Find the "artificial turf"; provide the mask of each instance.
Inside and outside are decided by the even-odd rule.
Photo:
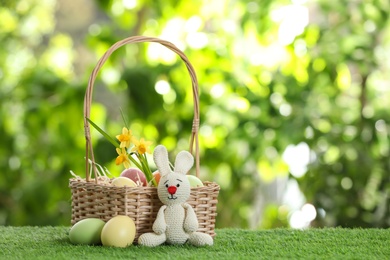
[[[126,248],[116,248],[97,246],[74,245],[69,242],[68,235],[70,227],[10,227],[0,226],[0,259],[207,259],[211,260],[220,259],[351,259],[390,259],[390,229],[355,229],[333,228],[300,230],[284,229],[262,230],[255,231],[236,229],[216,229],[215,246],[198,248],[187,245],[181,246],[161,246],[154,248],[148,248],[140,246],[130,246]]]

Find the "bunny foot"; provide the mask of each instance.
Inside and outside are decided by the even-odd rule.
[[[141,245],[150,247],[154,247],[163,244],[166,240],[166,236],[164,233],[159,235],[155,233],[143,233],[138,239],[138,244]]]
[[[190,244],[198,247],[203,246],[212,246],[213,244],[213,238],[209,235],[204,233],[198,232],[194,232],[190,234],[188,242]]]

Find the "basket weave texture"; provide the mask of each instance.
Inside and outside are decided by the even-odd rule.
[[[192,89],[194,104],[194,116],[191,135],[189,152],[193,154],[195,158],[195,166],[196,176],[199,177],[200,165],[198,137],[199,121],[199,105],[198,84],[194,68],[184,53],[173,44],[167,41],[158,38],[141,36],[133,36],[122,40],[112,45],[100,59],[91,74],[84,100],[84,121],[86,144],[86,178],[73,178],[69,180],[69,186],[71,190],[72,202],[72,212],[71,223],[72,225],[85,218],[99,218],[106,221],[117,215],[126,215],[130,217],[134,220],[136,227],[136,236],[134,242],[136,243],[140,235],[147,232],[152,232],[152,226],[157,215],[158,210],[162,205],[158,197],[156,187],[116,187],[110,185],[111,180],[100,176],[97,172],[92,145],[89,122],[90,112],[94,82],[100,69],[112,53],[117,49],[124,45],[132,43],[153,42],[161,44],[179,55],[184,62],[188,70],[192,83]],[[199,222],[199,232],[207,233],[213,237],[216,235],[214,231],[217,212],[218,195],[220,187],[217,183],[211,182],[204,182],[204,187],[192,188],[190,197],[187,202],[193,207]],[[93,177],[90,176],[90,166],[89,161],[92,161],[92,169]]]

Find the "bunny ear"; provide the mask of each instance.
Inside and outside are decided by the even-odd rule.
[[[178,153],[178,154],[175,161],[175,172],[186,175],[189,170],[190,170],[194,163],[194,159],[191,153],[190,153],[186,151],[182,151]]]
[[[170,173],[171,171],[171,169],[169,165],[169,161],[167,149],[162,145],[158,145],[154,150],[153,156],[154,160],[155,163],[161,175],[162,176],[163,176]]]

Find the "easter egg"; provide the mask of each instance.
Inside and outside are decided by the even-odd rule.
[[[137,184],[132,180],[128,178],[124,177],[118,177],[114,179],[113,179],[111,184],[114,186],[121,187],[127,186],[128,187],[137,187]]]
[[[191,188],[202,187],[204,186],[201,180],[195,176],[193,175],[186,175],[190,183],[190,186]]]
[[[147,180],[144,173],[140,170],[137,168],[128,168],[130,169],[126,169],[119,175],[122,177],[126,177],[132,180],[139,186],[147,186]]]
[[[101,232],[105,224],[106,223],[102,220],[97,218],[88,218],[81,220],[72,226],[71,230],[69,232],[69,238],[72,244],[82,244],[86,245],[99,244],[101,243]]]
[[[104,246],[121,247],[126,247],[132,244],[134,240],[136,232],[135,222],[128,216],[119,215],[110,219],[104,226],[101,233],[101,241]]]
[[[159,172],[160,171],[155,171],[154,173],[153,171],[153,176],[156,181],[156,182],[158,186],[161,176]]]

